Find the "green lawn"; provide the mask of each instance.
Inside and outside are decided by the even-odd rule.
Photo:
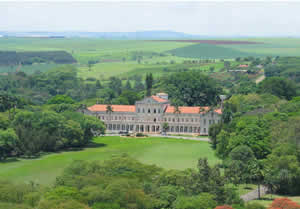
[[[49,154],[36,159],[19,159],[14,162],[0,163],[0,178],[20,182],[26,182],[32,180],[42,184],[51,184],[67,165],[74,160],[102,160],[110,158],[112,155],[116,155],[122,153],[127,153],[136,159],[144,163],[157,165],[167,169],[175,169],[196,168],[197,160],[201,157],[207,157],[210,164],[215,164],[219,161],[215,156],[213,151],[211,148],[209,143],[205,142],[165,138],[144,138],[140,139],[115,137],[99,137],[95,139],[95,146],[97,147],[89,148],[79,151],[73,151]]]

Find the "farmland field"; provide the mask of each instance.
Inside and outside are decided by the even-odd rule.
[[[174,72],[174,69],[180,69],[207,70],[211,67],[215,67],[216,71],[224,67],[222,62],[218,59],[227,59],[231,60],[237,57],[242,57],[251,56],[255,57],[276,56],[297,56],[300,52],[300,43],[299,39],[293,38],[254,38],[240,39],[236,38],[232,39],[202,40],[172,40],[154,41],[132,40],[107,40],[92,38],[72,38],[54,39],[32,38],[0,38],[1,50],[28,51],[42,51],[63,50],[69,52],[79,62],[76,65],[79,77],[86,79],[91,77],[102,80],[106,80],[111,76],[120,76],[126,78],[137,74],[142,75],[151,71],[155,76],[159,76],[165,73]],[[22,70],[30,73],[40,69],[42,72],[50,69],[51,63],[44,65],[39,65],[23,66]],[[213,64],[197,65],[186,65],[182,62],[189,60],[198,60],[201,59],[213,59],[217,62]],[[12,72],[17,68],[16,66],[0,67],[0,73]],[[87,63],[94,60],[96,63],[89,67]]]
[[[205,142],[178,139],[160,138],[144,138],[138,139],[132,138],[110,137],[99,137],[94,140],[95,143],[93,147],[87,148],[81,151],[71,151],[45,155],[36,159],[18,159],[14,162],[4,163],[0,163],[0,178],[20,182],[33,180],[42,184],[49,184],[53,182],[56,176],[60,174],[65,167],[74,160],[104,160],[109,158],[113,155],[117,155],[122,153],[126,153],[138,160],[144,163],[150,164],[154,164],[167,169],[175,169],[196,168],[197,160],[201,157],[207,157],[210,164],[215,164],[219,161],[215,156],[213,151],[211,148],[209,143]]]

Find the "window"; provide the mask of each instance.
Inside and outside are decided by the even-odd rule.
[[[189,122],[189,120],[190,119],[186,118],[186,122]]]
[[[158,113],[160,113],[160,109],[158,109]]]
[[[154,122],[156,122],[156,118],[154,118]]]
[[[150,108],[148,109],[148,113],[151,113]]]
[[[175,118],[173,118],[173,122],[175,122]]]
[[[117,116],[115,116],[115,120],[117,120]]]
[[[191,122],[193,122],[193,118],[191,118]]]
[[[206,133],[206,128],[204,128],[204,133]]]
[[[143,113],[145,113],[144,107],[142,110]]]
[[[154,113],[156,113],[156,109],[154,109]]]
[[[211,111],[211,117],[215,116],[214,115],[213,111],[212,113]]]
[[[206,119],[203,119],[203,122],[205,126],[206,124]]]

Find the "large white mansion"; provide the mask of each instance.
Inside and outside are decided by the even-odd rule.
[[[220,122],[222,113],[221,109],[212,109],[209,107],[191,107],[181,106],[177,108],[170,105],[167,94],[163,93],[159,93],[154,96],[148,97],[136,102],[135,105],[111,105],[97,104],[87,108],[84,112],[86,114],[96,116],[106,124],[107,129],[106,133],[119,133],[120,131],[124,131],[148,133],[160,133],[163,131],[163,127],[167,127],[166,133],[171,134],[189,134],[208,135],[209,125]],[[112,108],[108,108],[109,105]]]

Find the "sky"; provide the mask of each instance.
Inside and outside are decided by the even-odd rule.
[[[55,1],[51,2],[29,2],[23,1],[7,2],[0,0],[0,31],[75,31],[98,32],[130,32],[150,30],[168,30],[192,34],[214,36],[300,36],[300,1],[282,1],[278,2],[264,1],[251,1],[253,2],[241,1],[178,2],[170,1],[160,2],[156,1],[150,2],[128,2],[124,1],[100,2],[75,2],[71,1],[59,2]]]

